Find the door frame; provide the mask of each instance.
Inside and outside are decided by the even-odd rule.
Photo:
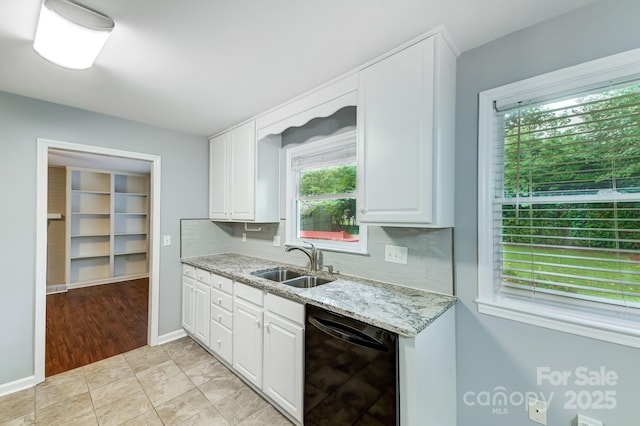
[[[160,266],[160,205],[161,183],[161,157],[157,155],[147,154],[41,138],[37,138],[36,231],[35,297],[34,316],[34,376],[36,384],[45,380],[46,311],[47,246],[48,162],[49,149],[62,150],[140,160],[150,162],[150,227],[149,240],[150,254],[148,327],[147,342],[150,346],[158,345],[158,325]]]

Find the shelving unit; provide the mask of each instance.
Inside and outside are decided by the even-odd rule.
[[[69,168],[67,187],[68,191],[67,215],[70,219],[67,241],[67,288],[71,288],[144,277],[148,276],[148,234],[149,178],[145,175],[86,169]]]

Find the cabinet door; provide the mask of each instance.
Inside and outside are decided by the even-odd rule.
[[[230,186],[229,187],[229,208],[231,219],[238,220],[253,220],[255,217],[255,205],[256,147],[255,122],[252,121],[230,132],[229,149]]]
[[[304,373],[303,354],[304,346],[302,326],[286,321],[266,312],[265,316],[264,337],[264,382],[263,391],[297,420],[302,421],[303,417],[303,379]]]
[[[193,320],[193,333],[197,339],[207,346],[209,345],[210,305],[210,290],[209,286],[196,280],[194,291],[194,298],[193,305],[194,309]]]
[[[228,146],[229,134],[224,134],[211,140],[209,150],[209,217],[212,219],[229,219],[227,208],[228,168]]]
[[[242,375],[256,386],[262,388],[262,371],[263,333],[262,329],[263,311],[259,308],[252,305],[240,299],[234,299],[233,334],[233,366],[236,371]]]
[[[361,71],[359,77],[358,129],[359,133],[358,184],[360,190],[359,221],[366,223],[430,223],[432,219],[433,126],[434,66],[434,38],[432,37],[405,49]]]
[[[190,333],[193,332],[194,314],[193,306],[194,296],[194,291],[195,281],[188,277],[183,276],[182,291],[182,325],[185,330]]]
[[[210,329],[210,335],[211,337],[209,347],[212,350],[225,361],[230,364],[232,364],[232,346],[233,338],[232,331],[224,326],[220,323],[214,320],[211,320]]]

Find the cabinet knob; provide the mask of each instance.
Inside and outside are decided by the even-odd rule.
[[[219,346],[221,346],[222,342],[222,340],[217,340],[218,347]]]
[[[365,214],[367,213],[367,210],[365,208],[361,208],[359,209],[360,213]]]

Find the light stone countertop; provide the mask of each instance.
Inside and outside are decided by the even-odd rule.
[[[281,267],[306,273],[305,269],[279,262],[232,253],[222,254],[180,259],[183,263],[200,268],[299,302],[311,304],[370,324],[399,334],[405,337],[414,337],[449,308],[455,304],[456,298],[452,296],[394,285],[335,273],[336,281],[312,288],[297,288],[251,275],[252,271]],[[315,274],[325,277],[329,276],[326,272]]]

